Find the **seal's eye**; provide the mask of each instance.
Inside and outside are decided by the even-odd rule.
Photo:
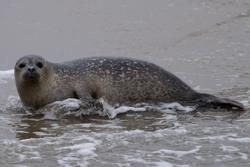
[[[26,65],[23,63],[22,62],[19,66],[20,69],[21,67],[21,69],[25,67]]]
[[[36,67],[42,68],[43,66],[44,65],[40,62],[39,62],[35,64],[38,66]]]

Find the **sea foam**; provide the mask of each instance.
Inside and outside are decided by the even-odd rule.
[[[33,113],[44,114],[45,119],[49,119],[54,120],[58,119],[72,116],[73,117],[81,117],[87,115],[91,115],[96,114],[102,116],[108,117],[109,119],[113,119],[117,117],[117,115],[124,113],[133,112],[157,111],[164,113],[176,114],[176,112],[188,113],[194,111],[196,107],[187,106],[183,106],[177,102],[171,103],[161,103],[157,104],[141,103],[135,104],[130,106],[126,105],[111,105],[101,98],[97,100],[102,104],[102,108],[95,108],[97,107],[89,108],[84,108],[82,102],[78,99],[73,98],[69,98],[61,101],[56,101],[45,106],[33,112]],[[17,111],[23,110],[29,113],[27,109],[23,107],[19,97],[13,96],[8,97],[8,103],[5,108],[9,110]]]
[[[86,115],[90,115],[97,114],[101,116],[105,116],[109,118],[109,119],[113,119],[117,117],[117,115],[124,113],[133,112],[140,112],[151,111],[151,110],[160,112],[165,113],[170,113],[172,114],[178,112],[188,113],[194,111],[196,107],[187,106],[183,106],[180,104],[176,102],[172,103],[164,103],[156,104],[140,103],[133,105],[130,106],[126,105],[117,105],[113,106],[108,103],[102,98],[98,99],[98,100],[102,105],[102,109],[98,108],[82,108],[82,103],[79,99],[70,98],[62,101],[57,101],[53,103],[47,105],[39,110],[40,113],[44,113],[46,118],[49,119],[54,119],[61,118],[67,116],[72,116],[77,117]]]
[[[13,79],[14,77],[14,70],[12,69],[10,70],[0,71],[0,84],[3,83],[7,83],[7,81],[5,80],[9,79]]]

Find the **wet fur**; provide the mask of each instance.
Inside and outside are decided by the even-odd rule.
[[[186,103],[195,104],[199,107],[209,107],[220,106],[224,108],[242,110],[244,109],[243,105],[233,100],[219,98],[212,95],[198,93],[173,74],[154,64],[139,60],[124,58],[111,58],[105,57],[95,58],[91,58],[76,60],[59,64],[49,62],[38,56],[27,56],[20,59],[17,63],[15,69],[15,76],[17,89],[23,103],[27,106],[36,109],[54,101],[61,100],[72,97],[81,99],[82,101],[87,103],[92,102],[101,97],[108,101],[110,104],[132,102],[132,103],[143,102],[172,102],[177,101],[184,104]],[[19,69],[18,66],[22,60],[30,63],[31,66],[37,59],[42,59],[45,65],[43,70],[38,71],[40,78],[35,82],[26,82],[23,76],[25,69]]]

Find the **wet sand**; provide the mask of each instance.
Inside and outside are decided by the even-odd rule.
[[[97,56],[107,56],[132,57],[153,62],[174,73],[195,89],[203,92],[207,92],[245,102],[247,111],[238,118],[229,113],[221,114],[208,113],[194,116],[188,115],[142,114],[129,113],[112,120],[105,118],[87,118],[83,120],[50,121],[26,116],[19,113],[5,111],[0,113],[0,163],[6,166],[88,166],[151,166],[176,166],[180,165],[195,166],[249,166],[250,126],[249,102],[250,98],[250,4],[249,0],[237,0],[233,1],[225,0],[193,0],[189,1],[161,0],[157,1],[143,0],[130,1],[116,0],[100,1],[92,0],[76,1],[58,0],[48,1],[17,0],[11,1],[0,1],[0,18],[1,22],[0,37],[0,71],[12,69],[17,59],[25,54],[37,54],[55,62],[60,62],[77,58]],[[11,102],[7,99],[11,95],[17,96],[13,79],[4,79],[7,83],[0,82],[0,109]]]

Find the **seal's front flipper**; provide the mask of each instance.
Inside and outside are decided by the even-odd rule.
[[[86,109],[102,110],[103,110],[103,106],[101,102],[100,102],[96,99],[92,97],[90,93],[84,89],[79,89],[74,93],[75,95],[75,97],[79,99],[80,101],[81,99],[81,108]]]
[[[229,110],[243,111],[245,110],[244,105],[236,101],[229,99],[225,98],[221,98],[208,94],[199,94],[200,96],[198,102],[199,107],[206,107],[219,108],[217,107],[223,108]]]
[[[100,102],[96,100],[92,100],[80,99],[81,101],[81,105],[80,103],[81,108],[86,109],[92,109],[96,111],[98,110],[103,111],[103,104]]]

